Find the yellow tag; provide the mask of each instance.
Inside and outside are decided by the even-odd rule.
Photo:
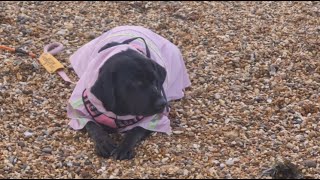
[[[64,68],[64,66],[54,57],[50,54],[48,53],[44,53],[40,56],[39,60],[40,62],[45,68],[49,73],[53,73],[57,71],[59,69]]]

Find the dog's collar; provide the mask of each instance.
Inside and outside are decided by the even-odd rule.
[[[88,97],[87,90],[88,89],[85,89],[82,94],[82,98],[85,108],[92,118],[94,120],[99,123],[116,129],[119,128],[124,128],[128,126],[132,125],[144,119],[144,117],[142,116],[123,116],[124,119],[121,119],[121,116],[118,116],[113,113],[109,111],[105,113],[101,113],[91,102]]]

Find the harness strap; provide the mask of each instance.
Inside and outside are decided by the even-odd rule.
[[[123,41],[122,44],[128,44],[133,41],[139,38],[143,40],[145,44],[146,52],[146,56],[149,58],[151,58],[150,51],[144,38],[140,37],[137,37],[133,38]]]
[[[141,39],[144,41],[146,50],[146,55],[149,59],[151,56],[150,51],[145,40],[143,39],[145,38],[139,37],[133,37],[135,38],[128,39],[122,42],[123,43],[113,42],[109,43],[103,46],[98,52],[99,53],[104,50],[114,46],[126,44],[128,44],[133,41],[140,38]]]
[[[117,118],[115,118],[109,117],[102,113],[92,104],[88,98],[86,91],[86,89],[85,89],[82,94],[82,99],[85,107],[88,113],[89,113],[93,120],[101,124],[103,124],[110,127],[115,129],[119,128],[123,128],[134,124],[144,119],[144,117],[138,117],[138,116],[134,118],[126,120],[121,120]]]

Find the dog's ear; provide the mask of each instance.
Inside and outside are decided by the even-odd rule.
[[[114,72],[109,71],[109,69],[106,69],[102,68],[99,73],[99,74],[98,78],[93,86],[92,85],[91,91],[103,104],[107,111],[112,111],[115,109],[116,105],[114,80],[115,80],[116,73]]]
[[[167,74],[166,69],[159,65],[160,64],[155,63],[155,67],[157,75],[157,78],[159,79],[157,79],[160,84],[163,85],[164,81],[165,81],[166,77]]]

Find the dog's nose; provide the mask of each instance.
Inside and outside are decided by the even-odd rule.
[[[158,99],[155,104],[155,108],[159,110],[163,109],[167,103],[164,99],[160,98],[162,99]]]

